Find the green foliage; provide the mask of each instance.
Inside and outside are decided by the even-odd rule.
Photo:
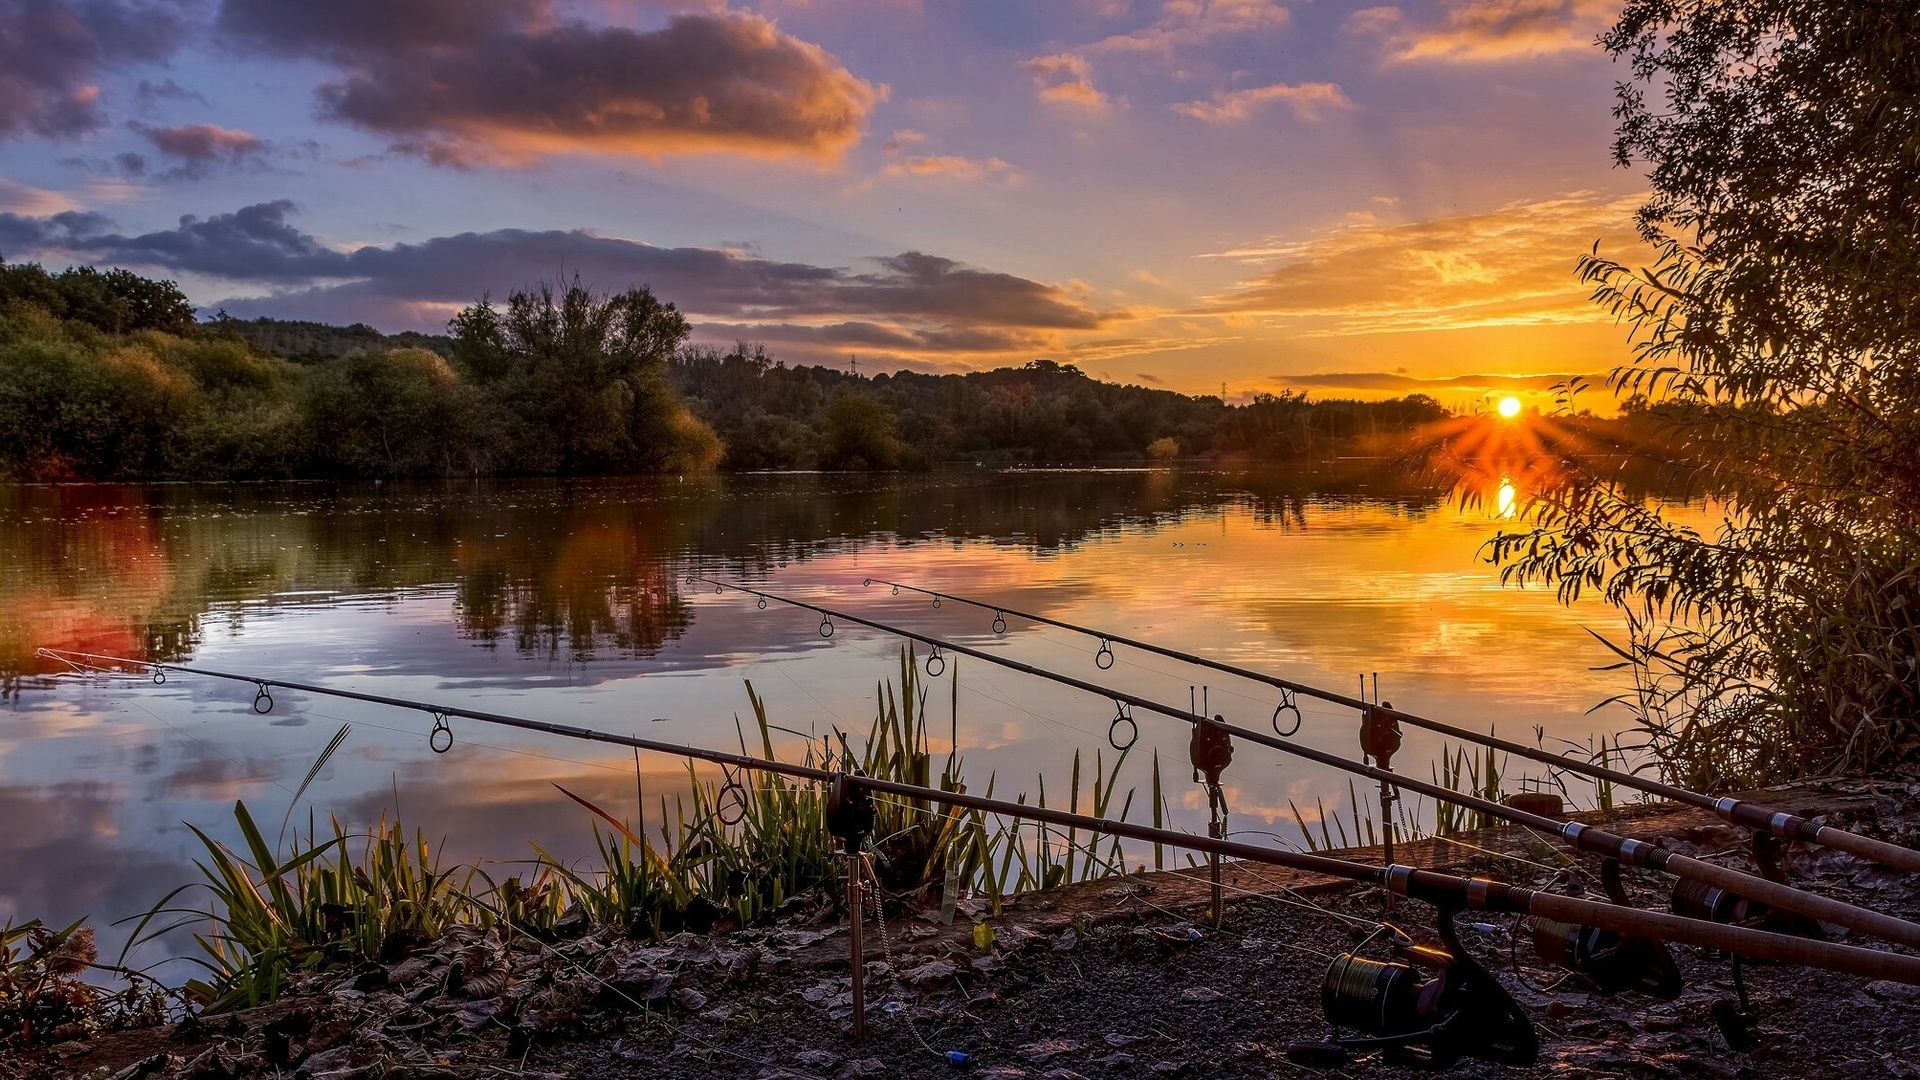
[[[353,356],[315,368],[305,381],[304,417],[310,426],[314,460],[323,468],[345,476],[367,475],[392,477],[470,474],[485,471],[489,458],[485,440],[477,438],[481,403],[443,358],[422,348]]]
[[[35,306],[59,318],[75,321],[109,334],[154,330],[177,335],[191,333],[195,326],[194,308],[174,282],[148,279],[123,269],[98,270],[89,266],[76,266],[51,276],[36,264],[0,265],[0,311],[17,302]]]
[[[1436,401],[1418,395],[1386,402],[1309,401],[1304,394],[1259,395],[1246,405],[1230,406],[1219,398],[1094,380],[1075,367],[1045,360],[990,371],[937,375],[905,371],[867,376],[827,367],[789,367],[770,358],[763,348],[742,343],[726,353],[703,347],[683,348],[672,366],[673,383],[695,412],[716,429],[726,446],[725,467],[742,469],[868,467],[892,457],[902,469],[950,461],[993,463],[1141,461],[1155,439],[1169,438],[1189,453],[1225,459],[1290,460],[1358,447],[1384,453],[1422,426],[1448,415]]]
[[[687,334],[684,318],[643,289],[602,297],[576,282],[558,294],[550,287],[514,294],[503,314],[484,301],[453,320],[458,340],[382,335],[370,328],[219,318],[201,330],[173,284],[83,267],[50,276],[36,266],[0,266],[0,477],[25,480],[204,479],[469,476],[502,472],[697,472],[712,468],[724,451],[715,434],[683,405],[663,375],[666,362]],[[262,348],[283,348],[300,363],[269,356]],[[454,365],[428,345],[448,348]]]
[[[892,469],[899,463],[900,447],[896,432],[896,417],[886,405],[861,391],[849,390],[837,395],[827,409],[825,417],[825,449],[820,461],[823,467],[855,471]]]
[[[1811,4],[1790,0],[1633,0],[1603,43],[1634,77],[1621,87],[1616,153],[1622,164],[1646,163],[1652,192],[1638,219],[1655,261],[1644,269],[1593,253],[1580,266],[1597,302],[1630,327],[1636,356],[1611,377],[1618,390],[1661,398],[1665,430],[1641,451],[1717,509],[1720,521],[1702,531],[1682,525],[1569,458],[1565,477],[1529,507],[1533,530],[1497,538],[1491,552],[1512,579],[1555,583],[1565,598],[1595,588],[1628,613],[1629,637],[1617,650],[1635,685],[1627,696],[1676,782],[1707,790],[1841,770],[1876,770],[1911,761],[1920,747],[1920,297],[1920,232],[1920,66],[1913,61],[1920,7],[1888,0]]]
[[[837,905],[844,895],[845,863],[825,825],[825,794],[818,785],[762,774],[742,774],[737,785],[701,779],[689,769],[690,795],[662,802],[658,846],[602,807],[560,788],[592,815],[598,865],[573,866],[538,848],[531,878],[494,881],[473,867],[443,867],[424,836],[386,818],[364,835],[347,834],[336,820],[323,840],[312,823],[278,855],[244,803],[235,802],[233,819],[244,849],[239,853],[190,825],[206,852],[199,881],[169,893],[138,919],[127,950],[173,931],[200,927],[198,964],[207,977],[187,981],[186,992],[208,1012],[258,1005],[283,992],[294,974],[373,961],[390,963],[458,926],[490,927],[503,920],[539,933],[556,932],[567,913],[644,936],[748,924],[801,897]],[[1119,842],[1030,828],[922,800],[878,796],[870,852],[887,901],[940,909],[949,919],[963,896],[984,895],[996,911],[1007,894],[1127,872]],[[927,698],[911,648],[900,655],[899,681],[876,687],[876,716],[857,754],[844,735],[809,742],[802,763],[949,791],[966,791],[956,754],[934,775]],[[1069,808],[1102,816],[1112,813],[1124,752],[1109,766],[1096,756],[1090,805],[1082,807],[1081,760],[1076,754],[1069,785]],[[748,683],[760,756],[773,758],[772,729],[763,701]],[[347,736],[342,727],[294,794],[295,804]],[[1117,812],[1124,821],[1133,802],[1130,789]],[[192,894],[208,898],[203,907],[180,902]]]
[[[40,1043],[56,1042],[88,1033],[99,1012],[101,993],[80,978],[96,963],[92,929],[77,923],[57,932],[35,920],[18,925],[10,923],[0,927],[0,1049],[18,1050]]]
[[[558,290],[551,282],[511,294],[503,312],[485,298],[452,319],[453,354],[474,377],[488,385],[519,422],[510,429],[510,459],[529,469],[564,473],[647,472],[708,468],[720,457],[717,440],[681,406],[664,380],[666,365],[691,332],[675,305],[662,302],[643,286],[612,294],[599,294],[576,279]]]

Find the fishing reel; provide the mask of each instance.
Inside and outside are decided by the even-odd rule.
[[[1682,879],[1676,882],[1670,901],[1670,912],[1680,916],[1817,940],[1826,940],[1826,933],[1816,920],[1796,913],[1777,910],[1765,903],[1693,879]]]
[[[1323,1043],[1295,1043],[1287,1049],[1289,1059],[1302,1066],[1328,1068],[1342,1065],[1353,1052],[1380,1051],[1397,1063],[1445,1069],[1467,1056],[1514,1067],[1532,1064],[1538,1056],[1538,1041],[1530,1020],[1492,974],[1467,953],[1454,932],[1454,912],[1442,909],[1439,926],[1440,946],[1395,941],[1394,960],[1374,960],[1349,951],[1333,959],[1322,988],[1322,1008],[1331,1026],[1363,1033]]]
[[[1826,933],[1816,920],[1801,914],[1776,910],[1769,905],[1693,879],[1681,879],[1676,882],[1670,901],[1670,910],[1675,915],[1817,940],[1827,940]],[[1788,845],[1788,841],[1755,831],[1751,837],[1752,852],[1762,878],[1784,884],[1786,879],[1780,861]]]
[[[1659,940],[1595,927],[1534,917],[1526,921],[1536,953],[1542,961],[1577,974],[1600,993],[1610,995],[1625,991],[1638,992],[1663,1001],[1677,998],[1683,989],[1683,977],[1668,947]],[[1602,865],[1602,882],[1609,899],[1620,906],[1629,905],[1616,860],[1606,860]]]

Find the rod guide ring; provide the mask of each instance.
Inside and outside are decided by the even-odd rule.
[[[829,616],[823,615],[819,628],[819,636],[823,638],[831,638],[835,632],[835,627]]]
[[[735,826],[744,821],[748,813],[748,793],[736,770],[723,766],[724,781],[716,796],[715,815],[725,827]]]
[[[1298,704],[1296,694],[1291,689],[1281,688],[1280,701],[1272,714],[1272,727],[1276,734],[1283,738],[1292,737],[1300,731],[1303,723],[1303,716]],[[1292,718],[1290,726],[1283,730],[1281,724],[1282,713],[1290,713]]]
[[[272,713],[274,706],[274,700],[265,682],[256,683],[257,692],[252,704],[253,711],[259,715],[266,715]]]
[[[152,670],[151,676],[152,682],[156,685],[164,685],[167,681],[167,676],[165,670],[156,666]]]
[[[1140,734],[1138,726],[1132,715],[1130,707],[1122,702],[1116,702],[1116,714],[1109,727],[1108,735],[1110,744],[1116,751],[1125,752],[1137,743]],[[1120,736],[1123,725],[1127,733],[1124,739]]]
[[[447,717],[443,712],[433,711],[434,724],[428,739],[430,749],[437,754],[446,754],[454,745],[454,736]]]
[[[943,674],[947,666],[947,662],[938,645],[934,645],[925,662],[927,674],[931,677],[938,678]]]
[[[1094,660],[1096,666],[1102,670],[1108,670],[1112,668],[1116,661],[1109,639],[1102,637],[1100,648],[1096,653]]]
[[[1005,633],[1007,628],[1007,624],[1003,613],[996,610],[992,626],[993,631],[997,636]]]

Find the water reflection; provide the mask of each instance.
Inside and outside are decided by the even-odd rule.
[[[686,784],[683,767],[596,748],[460,724],[453,753],[433,756],[421,717],[327,699],[284,698],[270,719],[250,714],[250,691],[204,681],[58,683],[32,653],[39,645],[180,660],[715,746],[733,746],[749,679],[779,724],[796,732],[865,731],[878,683],[896,672],[898,641],[850,627],[824,642],[812,618],[684,586],[689,570],[732,574],[1166,701],[1184,703],[1196,673],[1124,651],[1110,673],[1092,667],[1093,642],[1017,623],[998,636],[985,615],[860,585],[868,577],[896,578],[1114,630],[1339,689],[1376,670],[1395,702],[1457,723],[1585,738],[1610,721],[1585,711],[1614,688],[1590,669],[1606,657],[1550,595],[1504,589],[1474,554],[1498,524],[1487,508],[1462,508],[1376,468],[1316,472],[1046,472],[884,478],[793,476],[371,488],[326,485],[0,488],[0,666],[11,700],[0,731],[0,808],[15,825],[0,841],[0,917],[120,916],[143,907],[191,873],[189,820],[225,835],[235,798],[276,822],[313,757],[343,721],[356,729],[297,811],[359,823],[394,805],[459,859],[525,859],[530,840],[564,858],[584,855],[592,840],[579,810],[554,791],[555,782],[659,825],[658,797]],[[1112,703],[968,661],[934,695],[975,775],[1008,795],[1063,779],[1074,753],[1103,747]],[[1311,812],[1317,795],[1345,797],[1345,778],[1265,752],[1246,751],[1226,777],[1240,828],[1292,830],[1289,799]],[[1186,730],[1147,719],[1121,783],[1146,791],[1151,751],[1184,762]],[[1274,704],[1266,687],[1210,678],[1213,706],[1234,721],[1263,725]],[[1308,706],[1302,740],[1344,754],[1354,749],[1350,714]],[[1439,741],[1411,731],[1400,761],[1423,775]],[[1170,797],[1181,826],[1204,821],[1203,804],[1178,785]]]

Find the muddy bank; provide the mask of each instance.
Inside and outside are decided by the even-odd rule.
[[[1399,1076],[1422,1074],[1373,1056],[1321,1071],[1288,1061],[1289,1043],[1328,1037],[1319,995],[1330,957],[1371,935],[1384,913],[1379,891],[1266,867],[1229,867],[1227,921],[1217,930],[1205,924],[1204,872],[1134,875],[1022,898],[997,917],[965,912],[948,927],[917,914],[892,912],[883,935],[869,922],[866,955],[869,1034],[851,1040],[848,933],[826,913],[715,938],[686,935],[655,943],[603,928],[542,941],[526,934],[461,930],[397,964],[307,977],[298,993],[250,1013],[70,1042],[6,1063],[10,1076],[196,1077],[302,1076],[337,1080],[514,1076],[708,1078],[970,1076],[1001,1078]],[[1509,917],[1473,915],[1461,921],[1460,939],[1526,1010],[1541,1040],[1539,1063],[1516,1069],[1468,1059],[1448,1075],[1526,1077],[1920,1077],[1920,989],[1765,964],[1745,969],[1753,1027],[1730,1031],[1715,1021],[1715,1006],[1734,996],[1727,960],[1676,946],[1686,987],[1677,1001],[1600,995],[1541,963]],[[1538,886],[1580,878],[1596,889],[1591,859],[1573,864],[1527,833],[1502,829],[1402,852],[1402,862],[1441,865]],[[1761,800],[1910,844],[1920,839],[1920,782],[1810,786],[1766,793]],[[1920,919],[1920,882],[1838,853],[1795,849],[1786,864],[1796,883],[1889,913]],[[1741,834],[1700,813],[1636,806],[1615,816],[1614,828],[1685,852],[1748,867]],[[1434,935],[1433,911],[1401,900],[1391,920],[1417,938]],[[1634,902],[1664,910],[1668,880],[1628,871]],[[1835,941],[1867,943],[1830,928]]]

